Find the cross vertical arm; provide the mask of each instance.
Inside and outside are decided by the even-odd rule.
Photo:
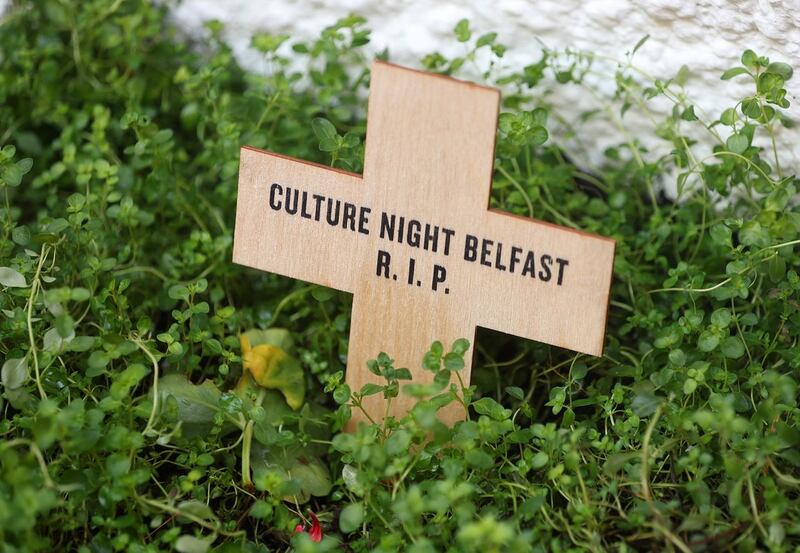
[[[447,349],[456,339],[466,338],[474,345],[475,326],[470,322],[470,310],[447,303],[432,301],[430,290],[420,290],[420,294],[398,293],[387,293],[375,285],[372,289],[362,288],[354,295],[351,323],[346,380],[352,391],[359,391],[366,383],[385,384],[385,380],[374,375],[365,369],[367,361],[375,358],[382,350],[395,360],[395,367],[409,368],[414,383],[431,383],[435,374],[422,368],[423,356],[434,341],[441,341]],[[363,407],[375,422],[381,423],[385,414],[400,418],[412,409],[417,401],[402,390],[407,382],[401,381],[401,391],[388,407],[382,393],[363,398]],[[464,419],[464,408],[459,402],[453,402],[438,411],[438,418],[449,425]],[[354,409],[347,427],[352,432],[360,422],[372,422],[361,411]],[[469,384],[473,351],[472,346],[465,356],[465,366],[460,373],[463,381]]]
[[[365,370],[365,363],[383,350],[394,358],[396,367],[408,367],[415,383],[431,382],[434,374],[421,368],[422,357],[434,339],[449,345],[456,339],[465,337],[473,341],[475,329],[468,307],[461,301],[464,291],[456,286],[431,289],[436,267],[443,269],[448,263],[449,247],[455,250],[456,236],[451,234],[452,246],[445,246],[445,230],[452,233],[457,223],[485,210],[486,197],[479,186],[490,183],[494,154],[494,144],[500,95],[498,90],[377,61],[372,65],[364,172],[366,194],[375,209],[400,218],[407,229],[414,223],[441,226],[439,240],[429,248],[410,248],[401,230],[390,239],[383,238],[377,224],[372,248],[363,259],[364,275],[354,293],[348,356],[347,383],[354,392],[367,383],[381,383],[381,379]],[[413,398],[401,392],[388,407],[381,394],[366,397],[363,406],[372,419],[380,422],[386,414],[400,417],[407,413],[415,403]],[[449,424],[464,418],[463,406],[454,403],[439,411],[439,418]],[[391,259],[391,274],[376,276],[376,254],[380,249]],[[368,417],[355,409],[348,428],[353,429]],[[471,350],[462,374],[469,383]]]
[[[383,205],[397,212],[438,221],[445,213],[465,215],[485,207],[486,195],[474,191],[491,180],[500,93],[496,89],[377,61],[372,65],[364,171],[364,179],[368,184],[371,197],[376,205]]]

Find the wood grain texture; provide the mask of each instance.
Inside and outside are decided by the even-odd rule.
[[[354,392],[377,378],[366,369],[366,362],[383,350],[395,360],[395,366],[409,367],[416,382],[429,382],[431,374],[421,369],[421,360],[433,340],[441,340],[447,348],[456,338],[466,337],[473,343],[477,325],[593,355],[602,353],[615,244],[612,240],[488,209],[499,99],[498,90],[376,61],[372,66],[364,176],[360,176],[245,147],[241,154],[233,262],[354,293],[346,380]],[[367,234],[315,220],[315,203],[302,216],[270,207],[269,196],[273,183],[325,197],[368,209]],[[397,230],[402,216],[407,229],[410,219],[429,226],[428,250],[408,244],[408,233],[400,243]],[[382,419],[386,408],[381,395],[367,397],[366,410],[376,422]],[[392,402],[390,413],[400,417],[414,404],[412,399],[402,394]],[[441,420],[450,424],[464,416],[455,405],[440,411]],[[380,233],[383,215],[395,218],[394,239]],[[389,271],[378,272],[378,251],[390,255]],[[472,355],[469,351],[462,376],[469,383]],[[365,418],[355,410],[351,428]],[[414,276],[409,284],[409,261],[415,260]],[[447,274],[434,291],[434,274],[440,278]],[[451,233],[448,245],[444,228]]]

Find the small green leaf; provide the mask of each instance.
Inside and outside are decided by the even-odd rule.
[[[646,417],[654,413],[663,400],[663,399],[652,392],[652,391],[643,390],[636,393],[631,404],[631,408],[636,415],[640,417]]]
[[[748,117],[755,119],[759,119],[762,115],[763,111],[761,106],[757,100],[752,98],[748,98],[743,100],[741,104],[741,109],[742,113]]]
[[[206,503],[196,500],[188,500],[180,502],[176,507],[182,512],[197,518],[208,521],[217,519],[217,517],[211,508]]]
[[[133,363],[127,367],[120,373],[116,375],[110,387],[110,397],[115,400],[123,400],[128,398],[132,389],[149,373],[149,369],[140,363]]]
[[[62,352],[68,345],[70,341],[74,336],[74,332],[65,337],[61,336],[56,328],[51,328],[43,335],[43,349],[48,352],[57,354]]]
[[[535,126],[530,129],[528,136],[529,136],[529,143],[533,145],[540,145],[544,144],[547,140],[549,136],[548,131],[542,126]]]
[[[23,158],[16,162],[16,164],[23,175],[29,173],[32,168],[33,164],[33,160],[30,158]]]
[[[543,451],[538,451],[533,457],[531,461],[531,467],[535,470],[539,470],[543,468],[548,464],[549,460],[548,454]]]
[[[573,365],[569,372],[570,381],[580,380],[584,377],[589,373],[589,367],[586,363],[578,362]]]
[[[471,31],[469,27],[469,23],[468,19],[461,19],[457,24],[454,29],[455,36],[459,42],[465,42],[469,40],[471,36]]]
[[[603,469],[605,473],[612,476],[624,468],[626,464],[639,458],[638,452],[625,452],[623,453],[614,453],[609,455],[603,466]]]
[[[91,292],[87,289],[82,287],[71,288],[70,295],[70,299],[74,301],[84,301],[88,300],[91,296]]]
[[[777,284],[784,280],[786,272],[786,261],[780,256],[775,256],[768,262],[768,275],[772,283]]]
[[[768,94],[778,91],[784,86],[784,79],[779,75],[775,73],[769,73],[767,72],[760,75],[757,81],[757,89],[759,93]]]
[[[680,343],[682,334],[679,328],[675,325],[672,325],[659,332],[653,343],[656,348],[663,349],[668,348]]]
[[[362,386],[360,391],[360,395],[365,396],[369,396],[374,395],[378,393],[383,392],[385,387],[377,384],[371,383],[367,383]]]
[[[471,449],[465,453],[464,457],[468,464],[474,468],[484,470],[491,468],[494,464],[494,459],[487,453],[480,449]]]
[[[340,515],[339,522],[340,529],[345,533],[350,533],[358,529],[362,524],[364,517],[364,511],[362,503],[356,503],[349,505],[343,509]]]
[[[732,230],[724,224],[720,223],[715,223],[711,228],[709,232],[712,239],[715,243],[724,246],[731,246]]]
[[[131,465],[131,460],[129,456],[123,453],[114,453],[107,457],[105,463],[105,469],[107,474],[116,479],[121,477],[129,472]]]
[[[32,164],[32,160],[29,158],[25,158],[17,162],[7,165],[2,171],[2,178],[8,186],[14,187],[18,187],[21,183],[23,176],[30,171]]]
[[[792,186],[792,194],[785,188],[779,187],[772,190],[767,197],[765,203],[765,207],[767,210],[779,212],[783,211],[790,201],[795,192]]]
[[[25,277],[17,271],[8,267],[0,267],[0,285],[9,288],[17,287],[22,288],[27,287],[27,283]]]
[[[400,368],[396,369],[395,368],[394,377],[397,380],[412,380],[412,376],[410,370],[406,368]]]
[[[462,338],[455,340],[452,346],[451,351],[457,354],[462,355],[466,353],[469,350],[470,344],[469,340]]]
[[[58,333],[61,338],[67,338],[74,337],[74,321],[70,315],[65,312],[58,316],[55,321],[55,327]]]
[[[793,68],[789,65],[785,63],[781,62],[771,62],[767,67],[767,72],[774,73],[779,75],[786,81],[790,80],[793,74]]]
[[[737,359],[744,355],[745,351],[744,345],[741,339],[737,336],[729,336],[722,342],[721,349],[722,353],[728,358]]]
[[[683,64],[679,69],[676,75],[673,80],[674,82],[680,86],[684,86],[688,81],[690,75],[690,71],[687,65]]]
[[[484,46],[493,44],[497,37],[497,32],[491,32],[480,36],[476,42],[476,49]]]
[[[6,159],[10,160],[15,156],[16,152],[16,146],[11,144],[7,144],[0,149],[0,161]]]
[[[347,384],[342,384],[335,389],[333,395],[334,399],[338,405],[344,404],[348,402],[351,396],[351,390]]]
[[[359,470],[349,464],[345,464],[342,470],[342,478],[348,490],[360,497],[364,496],[365,488],[358,478]]]
[[[210,548],[210,542],[204,539],[198,538],[192,535],[185,534],[178,537],[174,544],[175,550],[181,553],[207,553]]]
[[[68,347],[69,350],[75,352],[83,352],[87,351],[93,347],[97,338],[90,336],[77,336],[69,342]]]
[[[749,73],[747,69],[743,67],[735,67],[725,71],[722,75],[720,80],[728,80],[740,75]]]
[[[741,57],[741,63],[747,67],[752,68],[756,67],[758,61],[758,57],[756,53],[750,49],[746,49],[743,53]]]
[[[88,364],[89,368],[93,369],[98,370],[102,369],[106,367],[110,361],[110,358],[106,352],[102,351],[93,351],[90,355],[88,360]]]
[[[319,147],[320,151],[327,152],[333,152],[339,150],[339,143],[337,138],[321,138],[319,143]]]
[[[272,515],[273,511],[272,505],[263,500],[257,500],[250,509],[249,516],[258,519],[264,519],[269,517]]]
[[[170,298],[178,300],[188,300],[190,296],[190,292],[187,286],[177,284],[171,286],[168,290],[168,294]]]
[[[766,245],[769,241],[769,235],[768,230],[763,227],[759,221],[755,220],[748,220],[743,224],[739,234],[739,236],[741,243],[747,246],[759,246]]]
[[[192,384],[185,376],[178,374],[170,374],[160,378],[158,382],[158,391],[160,398],[159,411],[163,413],[170,410],[172,405],[176,407],[175,417],[181,424],[182,435],[187,438],[205,435],[213,427],[216,414],[221,411],[220,402],[221,392],[213,383],[207,380],[199,385]]]
[[[732,316],[730,310],[726,308],[721,308],[714,311],[711,316],[711,323],[716,326],[720,328],[727,328],[731,325]]]
[[[252,47],[260,52],[265,53],[275,52],[284,42],[290,38],[289,35],[274,35],[264,32],[259,32],[252,35],[251,42]]]
[[[275,471],[283,480],[291,481],[296,492],[282,498],[287,501],[302,503],[307,502],[311,496],[320,497],[328,495],[333,485],[328,467],[315,455],[308,448],[298,445],[294,445],[285,448],[265,447],[255,442],[251,454],[251,463],[254,473]]]
[[[463,369],[465,365],[463,358],[463,356],[458,354],[454,352],[450,352],[444,356],[444,368],[451,371],[455,371]]]
[[[675,373],[673,369],[669,367],[664,367],[663,369],[651,373],[649,379],[652,384],[658,388],[665,386],[671,381]],[[670,362],[673,358],[673,352],[682,350],[673,350],[670,354]],[[677,361],[685,363],[685,359],[678,358]],[[684,366],[677,363],[673,363],[677,366]]]
[[[647,34],[640,38],[634,47],[631,53],[631,55],[635,54],[649,39],[651,35]]]
[[[777,546],[781,546],[785,539],[786,535],[786,531],[783,525],[778,521],[771,523],[769,530],[769,541],[777,545]]]
[[[368,370],[373,374],[377,376],[381,376],[381,369],[376,360],[372,359],[371,359],[367,361],[366,365]]]
[[[720,117],[720,122],[724,125],[729,126],[733,126],[737,119],[736,113],[735,109],[731,108],[726,108],[722,113]]]
[[[695,109],[693,105],[690,106],[681,113],[681,119],[685,121],[696,121],[698,118],[695,113]]]
[[[672,364],[678,367],[681,367],[685,365],[687,358],[685,353],[680,349],[675,349],[670,352],[668,358]]]
[[[12,239],[16,244],[24,246],[28,245],[31,239],[31,234],[29,229],[25,226],[16,226],[12,231]]]
[[[739,133],[735,133],[730,135],[726,141],[726,146],[728,150],[734,153],[738,154],[742,154],[746,150],[749,145],[749,140],[747,136],[743,134]]]
[[[714,350],[718,345],[720,340],[718,335],[710,330],[707,330],[700,334],[697,344],[698,348],[699,349],[704,352],[709,352]]]
[[[27,358],[10,358],[5,361],[0,372],[0,378],[5,388],[11,390],[20,388],[29,378],[29,374]]]
[[[334,125],[329,120],[319,117],[312,120],[312,130],[320,141],[325,140],[334,140],[338,137],[338,133]]]
[[[423,367],[428,370],[433,371],[439,371],[441,363],[441,358],[443,354],[443,346],[440,341],[436,341],[431,344],[430,350],[423,356]]]
[[[344,147],[349,148],[354,148],[360,144],[360,138],[356,135],[351,132],[348,132],[344,135],[342,143]]]
[[[484,397],[472,403],[472,406],[477,413],[490,416],[492,418],[498,421],[508,419],[512,413],[511,409],[507,409],[490,397]]]
[[[312,297],[318,301],[323,302],[329,301],[335,297],[335,292],[331,289],[326,287],[320,286],[316,286],[312,288],[311,293]]]

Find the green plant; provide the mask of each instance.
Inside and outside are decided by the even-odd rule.
[[[252,41],[271,69],[261,76],[240,69],[213,21],[204,46],[184,42],[166,20],[166,7],[136,0],[16,2],[0,25],[0,287],[0,351],[3,357],[0,441],[0,550],[161,551],[373,550],[700,551],[792,550],[800,544],[798,394],[800,303],[797,179],[781,166],[775,127],[788,124],[785,85],[793,70],[749,51],[723,78],[752,79],[752,94],[719,114],[705,114],[688,99],[688,69],[661,80],[634,66],[633,55],[618,63],[584,53],[550,51],[522,70],[506,71],[498,61],[506,50],[493,32],[474,38],[467,21],[454,29],[466,53],[452,60],[433,53],[422,61],[431,70],[454,74],[476,67],[485,81],[506,88],[498,136],[492,206],[613,237],[618,245],[605,355],[596,359],[486,331],[479,333],[472,386],[465,389],[458,379],[466,343],[433,344],[421,365],[435,373],[434,385],[407,383],[408,373],[384,352],[370,366],[386,383],[350,391],[343,381],[351,300],[347,295],[235,266],[230,260],[239,146],[246,144],[358,171],[363,155],[368,33],[360,17],[343,18],[310,43],[291,45],[307,70],[296,72],[280,48],[290,37],[258,35]],[[619,127],[619,142],[599,168],[573,163],[560,138],[578,135],[547,100],[561,85],[579,86],[603,100],[604,109],[582,117],[608,117]],[[408,417],[341,433],[349,414],[371,393],[411,394],[420,400]],[[671,102],[674,110],[652,131],[673,149],[656,160],[623,125],[627,110],[643,110],[655,96]],[[435,409],[452,400],[464,405],[466,420],[449,429],[438,422]],[[584,78],[591,73],[614,80],[617,93],[605,99]],[[690,136],[696,128],[708,133],[715,144],[707,154]],[[316,518],[322,523],[323,540],[300,531]],[[661,192],[671,178],[678,195],[672,200]]]

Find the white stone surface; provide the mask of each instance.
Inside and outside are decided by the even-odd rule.
[[[355,13],[365,16],[373,32],[369,53],[389,48],[391,60],[416,67],[421,57],[436,50],[448,55],[459,55],[464,47],[453,39],[452,30],[458,20],[467,17],[478,32],[498,31],[500,41],[510,47],[503,61],[508,67],[521,67],[538,59],[542,43],[551,49],[576,49],[620,59],[647,33],[651,37],[636,55],[635,65],[658,77],[671,77],[685,64],[692,70],[686,87],[688,98],[712,118],[750,90],[737,80],[724,82],[718,79],[724,70],[737,64],[742,50],[750,48],[774,61],[788,61],[798,72],[788,84],[789,116],[799,124],[795,129],[778,128],[778,145],[784,170],[800,173],[800,0],[451,0],[182,0],[173,9],[174,20],[191,32],[201,35],[203,22],[214,18],[226,23],[226,35],[242,64],[258,72],[265,69],[259,56],[249,48],[250,36],[259,31],[290,34],[294,40],[312,40],[322,29],[344,15]],[[586,89],[570,85],[555,89],[559,116],[574,121],[581,111],[601,106],[613,89],[613,65],[597,64],[604,74],[591,78],[601,96],[595,97]],[[568,141],[577,159],[590,166],[601,161],[604,147],[621,141],[621,135],[608,118],[581,127],[581,142]],[[652,147],[652,157],[669,150],[652,139],[653,122],[634,108],[626,114],[623,123],[629,135]],[[655,103],[663,115],[666,104]],[[0,12],[8,1],[0,0]]]
[[[468,18],[476,32],[498,31],[500,41],[510,47],[503,63],[510,67],[521,67],[538,59],[543,44],[552,49],[578,49],[620,60],[647,33],[651,37],[635,56],[635,65],[658,77],[672,77],[684,63],[692,70],[686,87],[688,98],[712,118],[748,91],[748,87],[735,81],[720,82],[720,73],[737,64],[741,52],[748,47],[772,60],[800,64],[800,0],[474,0],[450,1],[396,0],[290,0],[263,2],[251,0],[183,0],[174,10],[174,19],[190,30],[200,32],[204,20],[217,19],[226,23],[226,35],[242,64],[257,71],[263,68],[257,53],[249,49],[250,36],[259,31],[290,34],[295,41],[313,39],[326,26],[350,12],[365,16],[373,32],[369,52],[376,52],[389,47],[391,60],[417,67],[422,56],[435,51],[457,56],[464,47],[453,39],[452,30],[458,20]],[[599,64],[602,74],[591,78],[600,93],[600,99],[578,86],[559,87],[556,101],[560,116],[573,121],[581,111],[602,105],[613,90],[613,64]],[[581,145],[571,142],[575,156],[590,166],[600,161],[605,146],[622,140],[608,117],[582,128]],[[653,122],[635,109],[626,114],[623,122],[630,135],[655,148],[650,155],[658,155],[669,150],[649,138],[653,135]],[[790,171],[800,172],[800,131],[779,128],[778,141],[782,166]],[[800,121],[800,69],[789,83],[790,117]],[[665,103],[654,105],[664,113]]]

